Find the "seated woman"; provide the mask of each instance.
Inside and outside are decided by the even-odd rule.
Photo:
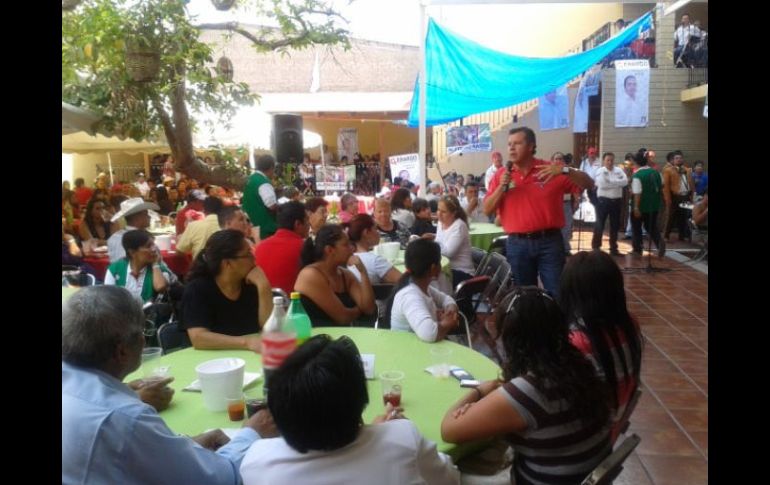
[[[432,216],[430,206],[427,200],[420,198],[416,198],[412,203],[412,207],[415,217],[415,223],[411,226],[410,230],[413,235],[422,236],[427,233],[435,234],[437,229],[432,222]]]
[[[393,194],[391,198],[392,219],[396,221],[403,227],[410,228],[415,224],[415,216],[411,209],[412,209],[412,203],[411,194],[409,190],[405,188],[398,188]]]
[[[390,202],[386,199],[382,198],[378,198],[375,202],[374,219],[377,224],[377,228],[383,241],[386,242],[400,242],[402,249],[405,249],[411,235],[408,227],[402,225],[392,219],[391,208]]]
[[[610,394],[610,405],[614,415],[613,442],[619,432],[627,405],[639,384],[642,348],[642,340],[638,325],[627,310],[623,278],[619,267],[610,255],[600,251],[578,252],[568,259],[561,277],[560,303],[570,323],[570,340],[596,367],[597,374],[605,383]]]
[[[352,244],[341,226],[326,224],[318,232],[314,241],[311,237],[305,240],[301,255],[303,268],[300,272],[295,283],[294,289],[301,293],[303,304],[313,326],[348,325],[357,321],[363,323],[371,321],[375,315],[376,306],[372,287],[368,277],[368,272],[359,257],[354,255]],[[345,266],[355,265],[361,278],[360,282]]]
[[[340,222],[344,223],[348,223],[352,218],[358,214],[358,202],[357,197],[353,194],[348,192],[343,195],[340,200],[339,206],[340,206],[339,218]]]
[[[111,216],[106,208],[106,204],[100,199],[92,197],[87,204],[83,220],[79,226],[79,235],[84,244],[89,240],[89,246],[93,248],[106,245],[110,235],[119,229],[118,223],[110,223]]]
[[[211,235],[204,248],[197,256],[188,274],[182,302],[182,312],[181,327],[186,329],[192,343],[196,349],[240,349],[261,352],[261,339],[257,336],[249,336],[260,331],[272,312],[272,293],[270,285],[262,270],[256,265],[248,243],[243,233],[234,229],[223,229]]]
[[[240,469],[244,485],[288,483],[302,483],[355,484],[371,482],[384,485],[418,484],[459,485],[459,473],[447,456],[437,452],[435,444],[423,437],[411,421],[402,418],[401,409],[386,405],[384,414],[375,418],[370,425],[364,425],[362,414],[369,403],[367,384],[356,345],[346,336],[333,341],[328,335],[318,335],[311,338],[290,355],[271,377],[267,385],[269,411],[280,434],[278,438],[256,440],[245,454]]]
[[[357,214],[348,223],[343,225],[347,230],[347,234],[350,240],[355,246],[355,254],[361,261],[366,269],[371,284],[387,283],[394,284],[398,282],[402,275],[388,260],[372,252],[372,248],[380,243],[380,236],[373,218],[367,214]],[[356,266],[349,266],[348,268],[360,282],[362,280]]]
[[[563,314],[556,302],[538,287],[526,286],[517,288],[506,296],[494,313],[495,323],[507,357],[502,365],[504,381],[487,381],[469,392],[447,411],[441,425],[442,440],[452,443],[464,443],[494,437],[505,437],[514,450],[514,461],[511,471],[511,482],[519,485],[537,483],[579,484],[612,450],[609,434],[609,412],[606,388],[598,378],[593,367],[583,355],[569,343],[568,327]]]
[[[305,208],[308,216],[308,220],[310,225],[310,229],[309,233],[311,238],[315,238],[318,232],[326,223],[328,215],[328,211],[327,207],[329,203],[321,197],[314,197],[308,199],[305,203]]]
[[[435,242],[424,239],[420,239],[412,242],[406,248],[405,261],[408,272],[403,275],[394,291],[394,296],[390,299],[386,315],[390,314],[390,325],[392,330],[411,331],[424,341],[433,342],[439,341],[458,326],[458,308],[454,299],[429,285],[441,273],[441,256],[440,247]]]
[[[449,258],[452,275],[452,283],[453,287],[465,280],[471,278],[475,270],[472,259],[472,254],[467,217],[457,198],[452,195],[442,196],[438,203],[438,216],[439,222],[435,240],[441,246],[441,254]]]
[[[122,239],[122,243],[126,256],[110,264],[105,275],[104,284],[118,286],[126,288],[136,300],[143,304],[149,302],[155,295],[165,292],[173,278],[171,271],[165,264],[151,234],[143,230],[132,230],[124,233]]]

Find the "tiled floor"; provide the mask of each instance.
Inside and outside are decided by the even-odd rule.
[[[628,306],[632,314],[639,319],[645,339],[641,376],[643,395],[632,417],[629,432],[638,434],[643,440],[625,463],[623,474],[615,481],[615,485],[699,485],[707,483],[708,453],[708,275],[671,259],[652,256],[652,267],[669,268],[671,272],[649,273],[643,271],[627,273],[625,279]],[[643,258],[627,255],[616,259],[622,268],[647,266],[647,251]],[[582,248],[590,247],[590,235],[584,232],[580,241]],[[620,251],[624,253],[632,251],[629,242],[620,240]],[[675,243],[668,246],[683,247],[687,244]],[[608,243],[606,236],[602,244],[607,251]],[[578,246],[576,237],[573,241],[573,250]]]

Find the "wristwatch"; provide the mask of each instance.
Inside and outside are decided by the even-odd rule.
[[[568,175],[572,169],[568,166],[563,166],[561,170],[561,173],[565,175]]]

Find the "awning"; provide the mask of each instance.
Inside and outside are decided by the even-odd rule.
[[[315,93],[268,93],[260,94],[260,109],[270,113],[279,113],[283,112],[300,113],[403,113],[405,118],[411,104],[412,92],[317,92]]]
[[[62,153],[75,153],[79,154],[94,153],[125,153],[129,154],[146,153],[169,152],[170,148],[166,144],[160,143],[154,143],[143,141],[139,142],[129,139],[122,140],[116,137],[108,137],[98,134],[93,136],[83,131],[69,134],[62,136]]]

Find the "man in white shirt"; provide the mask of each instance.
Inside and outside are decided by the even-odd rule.
[[[358,350],[348,336],[333,340],[327,335],[318,335],[311,338],[293,352],[267,381],[268,406],[281,437],[259,440],[247,451],[240,468],[244,485],[295,483],[306,485],[340,483],[403,484],[408,483],[443,484],[460,484],[459,473],[447,456],[437,452],[435,443],[426,440],[411,422],[401,418],[401,408],[387,404],[384,415],[375,418],[371,425],[363,425],[361,416],[369,401],[366,379]]]
[[[468,217],[469,222],[489,222],[489,217],[484,214],[483,209],[483,199],[479,194],[479,186],[474,182],[469,182],[465,187],[465,195],[460,202]]]
[[[616,123],[616,127],[640,127],[647,126],[647,100],[637,96],[637,78],[633,75],[627,75],[624,80],[624,93],[616,111],[617,116]]]
[[[148,210],[159,210],[159,206],[151,202],[145,202],[142,198],[137,197],[124,200],[120,206],[120,210],[111,218],[111,222],[117,222],[121,217],[125,217],[126,223],[126,227],[112,234],[108,239],[107,243],[110,263],[114,262],[125,257],[125,250],[122,244],[122,237],[127,231],[139,229],[142,230],[149,228],[151,222]]]
[[[149,196],[150,188],[145,178],[145,174],[141,171],[136,173],[136,181],[134,185],[138,190],[143,198],[147,198]]]
[[[681,18],[681,25],[675,30],[674,37],[674,62],[677,67],[684,67],[689,66],[691,61],[688,57],[688,53],[692,51],[694,44],[701,42],[701,32],[698,27],[690,23],[690,17],[688,13],[684,13]]]
[[[610,248],[610,254],[614,256],[621,256],[617,243],[618,232],[620,228],[620,216],[622,205],[623,187],[628,186],[628,177],[622,169],[614,166],[614,153],[608,152],[603,155],[603,166],[596,171],[595,183],[597,187],[598,204],[596,208],[597,216],[592,241],[592,249],[599,250],[601,246],[605,223],[608,215],[610,220],[610,232],[609,236]]]
[[[498,151],[492,152],[492,165],[486,170],[485,175],[484,181],[486,190],[488,191],[490,182],[495,173],[503,166],[502,158],[502,154]]]
[[[442,192],[442,187],[440,183],[433,181],[428,186],[428,193],[425,198],[428,201],[431,208],[431,212],[435,213],[437,209],[438,201],[440,199]]]
[[[598,151],[597,148],[592,146],[587,149],[587,155],[581,163],[580,170],[590,176],[592,180],[595,180],[596,171],[603,165],[597,155]],[[587,195],[591,204],[595,207],[598,203],[596,193],[596,187],[592,190],[588,190]]]

